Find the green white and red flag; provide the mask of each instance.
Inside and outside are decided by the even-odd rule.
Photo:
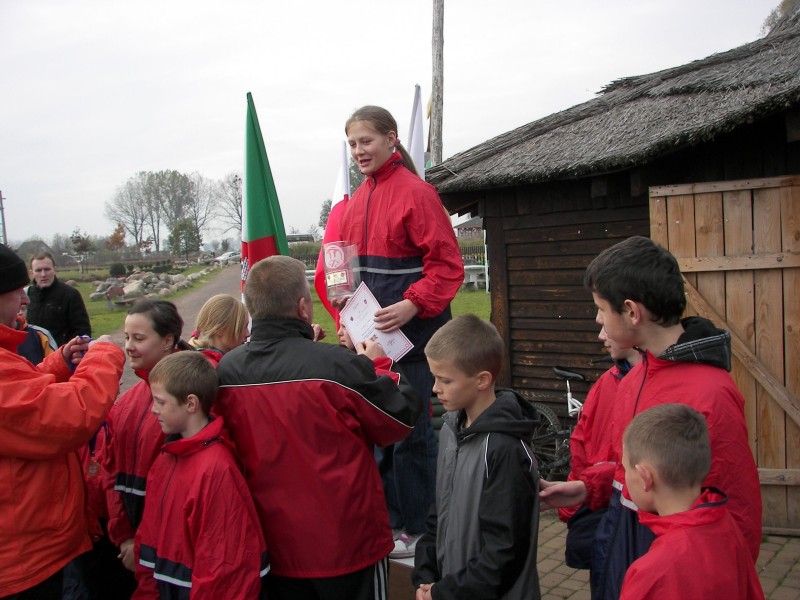
[[[276,254],[289,255],[289,250],[281,210],[262,135],[251,93],[247,92],[247,103],[246,140],[242,215],[241,284],[242,294],[250,267],[260,260]]]

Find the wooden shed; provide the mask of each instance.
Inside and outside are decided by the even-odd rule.
[[[581,286],[585,267],[601,250],[630,235],[650,235],[680,258],[686,276],[691,312],[711,318],[734,334],[734,376],[745,397],[751,445],[760,470],[764,495],[764,524],[769,530],[800,533],[800,286],[800,34],[800,13],[784,20],[769,36],[729,51],[660,72],[614,81],[592,100],[501,135],[453,157],[426,172],[451,213],[480,215],[486,228],[492,300],[492,319],[508,344],[508,359],[500,384],[511,385],[531,400],[548,403],[562,417],[566,412],[563,384],[551,371],[556,364],[584,374],[590,382],[572,387],[581,397],[609,364],[592,362],[602,357],[591,295]]]

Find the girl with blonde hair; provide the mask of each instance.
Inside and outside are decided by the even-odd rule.
[[[241,300],[226,294],[219,294],[208,299],[199,312],[195,329],[192,333],[189,342],[192,347],[201,351],[216,366],[225,353],[245,343],[250,334],[249,325],[249,315]]]

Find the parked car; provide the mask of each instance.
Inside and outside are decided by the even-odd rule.
[[[224,264],[232,262],[241,262],[241,253],[238,251],[228,251],[215,258],[214,261],[215,264]]]

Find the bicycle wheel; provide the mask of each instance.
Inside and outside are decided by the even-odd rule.
[[[533,440],[533,450],[537,460],[540,477],[549,481],[558,480],[563,480],[570,471],[569,433],[562,429],[561,423],[554,411],[545,404],[535,402],[531,405],[537,410],[540,416],[540,422],[534,431]]]

